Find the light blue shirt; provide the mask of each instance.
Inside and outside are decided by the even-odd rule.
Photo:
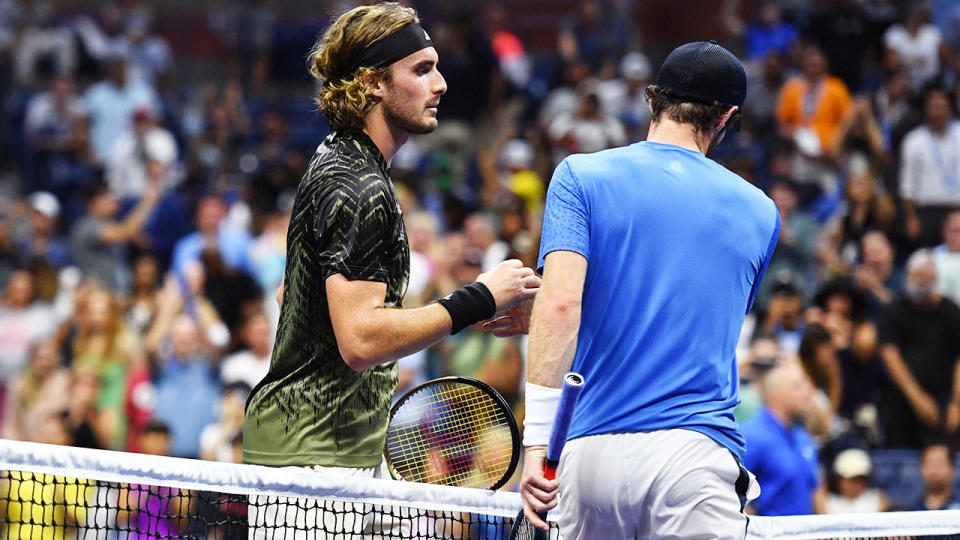
[[[249,256],[249,249],[252,239],[250,234],[242,229],[222,225],[218,230],[216,246],[225,264],[235,269],[240,270],[252,275],[253,271]],[[171,265],[173,270],[182,275],[186,264],[190,261],[198,261],[206,245],[203,233],[196,231],[181,238],[174,246]]]
[[[132,113],[141,108],[153,111],[159,110],[159,101],[152,87],[131,78],[123,88],[118,88],[108,81],[104,81],[91,86],[84,95],[84,104],[88,110],[91,118],[91,145],[97,159],[102,163],[107,163],[110,157],[115,143],[122,135],[130,136]]]
[[[175,358],[168,358],[163,362],[156,383],[157,396],[155,414],[156,418],[167,424],[171,431],[171,454],[175,456],[195,458],[200,454],[200,435],[204,427],[217,421],[216,411],[220,393],[217,375],[205,357],[197,357],[185,361]]]
[[[744,316],[749,310],[778,238],[779,217],[773,202],[758,189],[700,153],[671,145],[642,142],[625,147],[566,158],[556,169],[548,191],[538,267],[542,270],[545,255],[558,250],[576,251],[588,260],[574,369],[585,377],[585,385],[570,429],[570,438],[596,434],[682,428],[702,432],[742,458],[745,443],[732,413],[738,402],[738,378],[735,351]]]

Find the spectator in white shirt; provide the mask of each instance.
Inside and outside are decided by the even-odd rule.
[[[36,343],[53,335],[59,322],[51,305],[38,299],[34,274],[27,270],[23,269],[14,272],[4,291],[2,302],[0,302],[0,390],[25,371],[29,358],[31,349]]]
[[[248,316],[241,326],[240,339],[244,349],[228,356],[222,361],[220,377],[224,386],[240,382],[252,388],[256,386],[269,370],[274,337],[270,322],[265,313],[258,311]]]
[[[626,133],[621,121],[604,113],[601,108],[599,98],[595,90],[588,83],[587,88],[580,88],[580,99],[576,112],[560,115],[549,125],[548,134],[556,149],[562,153],[553,156],[557,162],[567,155],[573,153],[589,153],[626,144]]]
[[[947,214],[960,207],[960,124],[953,117],[947,91],[933,87],[926,92],[924,102],[925,123],[906,134],[901,148],[900,194],[904,204],[907,232],[911,240],[926,246],[936,245],[939,241],[939,233]]]
[[[27,104],[24,123],[24,133],[28,141],[35,150],[43,152],[67,152],[73,150],[77,139],[81,134],[77,132],[86,114],[86,110],[80,98],[75,92],[73,79],[67,75],[61,75],[53,80],[48,91],[36,95]]]
[[[933,252],[937,268],[937,285],[939,293],[960,305],[960,209],[948,214],[943,226],[943,243],[936,247]]]
[[[941,49],[943,42],[941,34],[937,27],[928,22],[930,16],[928,7],[922,4],[918,4],[909,9],[904,23],[895,24],[888,28],[883,37],[885,47],[898,55],[902,64],[908,71],[914,90],[919,90],[940,72]]]
[[[177,180],[175,168],[171,166],[176,159],[178,151],[176,142],[172,134],[166,129],[157,125],[153,111],[146,107],[138,107],[132,114],[131,129],[116,141],[112,149],[106,172],[109,188],[120,199],[139,199],[145,192],[148,184],[147,163],[152,160],[164,167],[164,177],[160,182],[160,187],[166,191],[175,187]]]
[[[89,109],[91,124],[91,141],[95,158],[101,163],[108,163],[114,144],[127,132],[134,111],[138,109],[159,110],[159,100],[153,88],[142,81],[128,76],[127,59],[123,53],[114,51],[109,58],[107,66],[107,78],[91,86],[84,95],[85,106]]]
[[[824,495],[823,491],[815,500],[816,513],[836,514],[867,513],[884,512],[890,507],[887,498],[881,490],[870,487],[870,478],[872,467],[870,456],[866,451],[856,448],[849,448],[838,453],[834,461],[833,466],[837,481],[837,492]]]

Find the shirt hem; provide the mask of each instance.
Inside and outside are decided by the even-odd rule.
[[[243,449],[243,463],[268,466],[315,466],[361,468],[375,467],[380,465],[382,461],[382,455],[378,454],[371,456],[339,456],[324,454],[282,454],[256,451]]]

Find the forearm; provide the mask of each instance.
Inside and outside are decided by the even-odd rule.
[[[450,315],[444,307],[436,302],[423,307],[411,309],[400,309],[381,306],[372,310],[367,317],[355,321],[355,328],[344,330],[352,335],[346,340],[340,338],[341,332],[336,331],[341,354],[348,365],[357,371],[395,360],[422,350],[438,342],[450,334],[452,322]]]
[[[903,199],[903,206],[906,219],[917,219],[916,204],[914,200],[908,199]]]
[[[955,368],[953,378],[953,382],[951,394],[951,402],[960,404],[960,359],[956,360]]]
[[[137,203],[122,223],[122,227],[128,234],[133,235],[138,231],[154,208],[159,197],[157,186],[150,185]]]
[[[541,291],[534,304],[531,325],[526,382],[543,386],[559,388],[564,374],[570,370],[574,359],[581,316],[581,304],[579,299],[559,297],[546,289]]]
[[[926,394],[917,382],[905,364],[898,350],[892,345],[885,345],[882,349],[882,356],[888,372],[894,383],[910,402],[914,402],[920,397]]]

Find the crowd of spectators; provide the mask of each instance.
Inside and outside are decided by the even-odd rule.
[[[312,151],[329,131],[322,116],[313,113],[305,68],[294,81],[277,76],[280,57],[303,58],[307,50],[282,50],[283,18],[271,1],[229,2],[212,7],[204,21],[223,58],[218,78],[179,66],[190,58],[154,28],[158,9],[137,0],[115,0],[88,11],[71,11],[44,0],[0,0],[0,288],[0,431],[3,437],[228,461],[237,459],[244,398],[268,368],[278,310],[274,296],[284,271],[286,230],[293,194]],[[960,126],[960,10],[950,3],[839,0],[726,2],[722,6],[726,29],[716,38],[741,56],[751,76],[740,130],[729,134],[714,157],[770,195],[783,220],[780,241],[738,346],[743,402],[737,413],[752,448],[791,449],[747,453],[766,493],[754,509],[770,514],[889,509],[899,505],[869,485],[872,449],[922,449],[923,499],[910,508],[955,506],[953,446],[960,441]],[[638,28],[635,2],[585,0],[569,6],[550,50],[535,49],[520,35],[500,3],[450,10],[415,1],[436,45],[449,90],[441,100],[439,129],[410,139],[390,165],[404,211],[411,251],[411,277],[404,305],[419,306],[468,282],[509,256],[536,264],[543,203],[553,168],[566,156],[642,141],[651,116],[643,92],[657,71],[652,53],[678,44],[647,41]],[[400,363],[400,392],[435,375],[469,375],[488,381],[522,411],[523,338],[496,339],[476,326]],[[329,1],[323,9],[350,7]]]

